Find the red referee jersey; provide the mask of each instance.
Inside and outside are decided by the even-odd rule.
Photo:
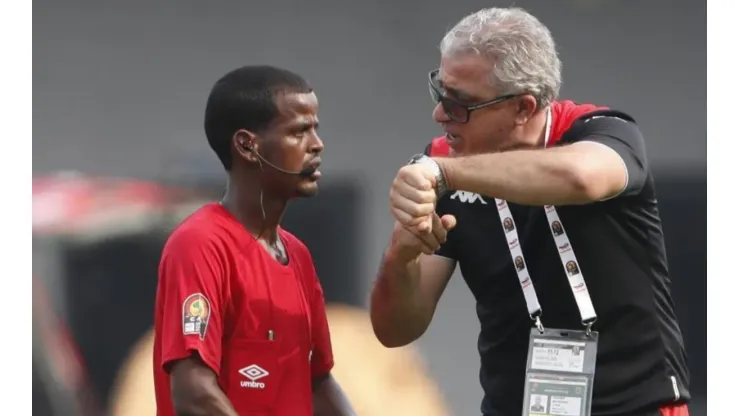
[[[174,416],[167,365],[196,351],[218,376],[219,383],[239,415],[312,415],[311,377],[327,374],[334,365],[322,290],[316,275],[311,256],[304,244],[283,229],[278,230],[290,260],[288,265],[281,265],[219,204],[209,204],[197,211],[176,228],[165,246],[160,263],[155,312],[154,373],[158,416]]]

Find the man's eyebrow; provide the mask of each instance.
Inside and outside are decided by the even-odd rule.
[[[296,130],[297,131],[306,131],[312,129],[312,128],[318,130],[319,128],[319,124],[318,120],[316,121],[300,121],[293,124],[292,128]]]
[[[464,101],[468,101],[472,102],[477,100],[477,97],[476,97],[461,90],[453,88],[447,87],[443,82],[439,82],[442,89],[454,98]]]

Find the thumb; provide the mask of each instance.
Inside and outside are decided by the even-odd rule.
[[[440,219],[445,230],[449,231],[453,229],[456,225],[456,217],[448,214],[449,215],[443,215]]]

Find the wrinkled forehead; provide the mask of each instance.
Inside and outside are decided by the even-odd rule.
[[[481,56],[472,54],[460,54],[443,57],[440,64],[439,79],[440,86],[449,91],[460,92],[460,95],[468,95],[472,97],[478,97],[487,95],[494,91],[494,87],[490,83],[490,74],[493,67],[487,59]]]

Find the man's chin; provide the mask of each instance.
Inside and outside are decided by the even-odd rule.
[[[309,198],[317,195],[319,191],[319,187],[317,182],[309,182],[311,183],[304,184],[297,189],[295,193],[295,197],[302,198]]]

